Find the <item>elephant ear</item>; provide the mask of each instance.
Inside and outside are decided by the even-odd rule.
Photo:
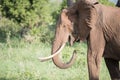
[[[81,39],[86,39],[87,38],[89,34],[91,29],[95,27],[97,19],[97,12],[95,6],[95,5],[99,3],[97,1],[95,2],[88,0],[78,0],[76,3],[78,12],[79,14],[79,21],[78,19],[79,23],[78,25],[80,26],[78,26],[79,30],[80,34],[79,32],[80,38]]]

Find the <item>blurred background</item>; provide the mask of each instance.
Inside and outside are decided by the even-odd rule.
[[[51,45],[54,35],[56,22],[57,22],[60,12],[62,9],[67,7],[67,5],[66,0],[0,0],[0,80],[88,80],[88,74],[87,69],[86,56],[87,48],[86,43],[77,44],[76,42],[72,48],[68,46],[67,45],[63,51],[64,56],[62,56],[65,62],[66,61],[70,59],[68,58],[72,55],[66,53],[71,53],[74,49],[78,49],[79,51],[78,50],[79,55],[76,62],[71,68],[64,70],[59,69],[50,61],[43,63],[41,63],[38,59],[38,57],[41,57],[50,55],[51,49]],[[110,80],[110,78],[107,70],[103,60],[100,78],[102,79],[100,80]],[[111,6],[115,6],[117,0],[98,0],[103,4]]]
[[[116,4],[118,0],[109,0]]]

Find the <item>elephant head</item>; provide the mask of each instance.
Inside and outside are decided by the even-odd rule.
[[[69,9],[63,9],[60,15],[59,20],[58,20],[56,29],[55,36],[53,43],[52,50],[52,54],[58,53],[58,51],[61,52],[62,48],[65,46],[66,42],[69,42],[71,46],[77,39],[78,39],[78,37],[76,33],[78,32],[76,31],[75,33],[75,29],[78,30],[73,26],[75,26],[74,21],[75,21],[77,17],[78,16],[69,14],[69,12],[70,14]],[[69,62],[65,63],[63,63],[59,57],[59,55],[56,55],[56,56],[52,58],[55,65],[59,67],[60,68],[64,69],[70,67],[74,62],[76,58],[76,55],[74,50],[73,55]]]
[[[55,65],[62,69],[64,69],[70,67],[74,62],[76,58],[76,51],[74,50],[73,54],[69,62],[66,63],[62,62],[62,61],[59,56],[59,54],[62,50],[64,47],[67,41],[68,42],[69,42],[71,46],[75,41],[76,41],[80,39],[83,40],[87,38],[89,34],[90,30],[91,29],[89,25],[91,25],[88,23],[92,21],[89,21],[91,14],[90,13],[90,9],[88,9],[92,7],[90,6],[86,6],[88,7],[81,5],[81,6],[77,3],[80,3],[79,1],[80,0],[77,0],[77,2],[71,6],[67,8],[62,10],[61,12],[57,23],[55,35],[52,47],[52,53],[51,51],[52,55],[51,56],[43,58],[40,58],[41,61],[45,61],[52,58],[53,61]],[[84,2],[84,0],[83,1],[81,0],[81,2]],[[97,0],[93,0],[91,1],[95,1]],[[85,4],[83,3],[81,3],[81,4]],[[86,14],[84,14],[85,11]],[[84,12],[82,12],[83,10]],[[88,17],[89,19],[87,19]],[[79,14],[80,13],[82,14]]]
[[[40,58],[41,61],[45,61],[52,58],[52,59],[56,66],[58,66],[60,68],[64,69],[70,67],[74,62],[76,58],[76,51],[74,50],[73,54],[69,62],[65,63],[63,63],[59,56],[59,54],[64,47],[67,41],[68,42],[69,42],[71,46],[78,38],[77,33],[77,31],[75,32],[74,33],[75,29],[78,30],[73,26],[77,26],[77,17],[76,12],[73,12],[74,10],[74,8],[72,12],[71,12],[72,8],[65,8],[67,9],[63,9],[60,14],[59,18],[57,22],[56,27],[55,35],[52,47],[52,53],[51,51],[52,55],[51,56],[43,58]],[[67,0],[68,2],[68,6],[69,6],[71,7],[73,3],[73,1],[71,0]]]

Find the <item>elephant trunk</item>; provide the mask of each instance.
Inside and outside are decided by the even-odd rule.
[[[76,51],[74,51],[72,56],[69,62],[65,63],[60,59],[60,55],[58,54],[52,58],[53,61],[56,66],[62,69],[65,69],[70,67],[74,62],[77,56],[76,55]],[[62,50],[62,49],[65,45],[66,44],[59,45],[61,46],[56,46],[56,42],[54,45],[53,43],[52,51],[52,55],[58,53],[59,51],[59,54]]]

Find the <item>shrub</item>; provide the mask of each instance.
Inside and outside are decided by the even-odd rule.
[[[9,34],[12,38],[13,34],[15,36],[17,36],[17,32],[21,29],[20,28],[18,24],[13,22],[11,19],[11,21],[8,19],[3,17],[3,18],[0,19],[0,38],[3,39],[7,37],[8,35]]]
[[[20,34],[26,30],[23,29],[29,29],[26,32],[25,36],[30,37],[30,36],[39,37],[41,40],[40,36],[41,37],[45,39],[41,41],[47,40],[49,40],[44,38],[48,36],[44,36],[47,34],[48,30],[45,33],[46,29],[49,29],[49,26],[54,24],[53,21],[54,20],[52,16],[51,15],[54,9],[51,8],[51,6],[56,7],[55,5],[53,6],[52,4],[54,3],[50,3],[49,0],[0,0],[0,17],[2,14],[3,18],[0,21],[0,32],[3,39],[4,36],[4,39],[9,32],[11,36],[13,36],[17,34],[22,35]],[[41,27],[42,29],[44,31],[41,31]]]

